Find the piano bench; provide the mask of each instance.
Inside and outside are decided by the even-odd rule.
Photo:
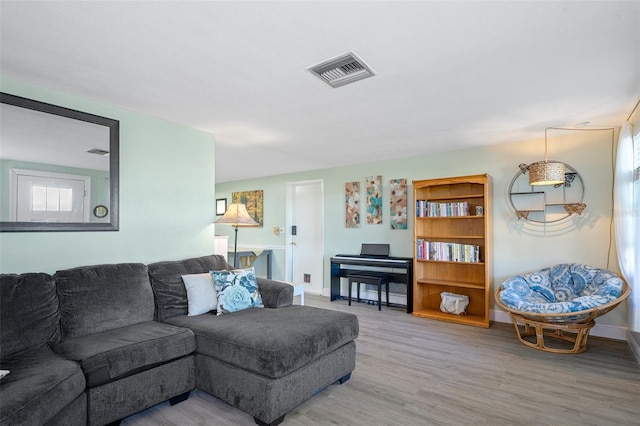
[[[348,305],[351,306],[352,284],[356,282],[357,288],[357,301],[360,302],[360,283],[377,285],[378,293],[378,309],[380,312],[382,303],[381,298],[381,289],[384,284],[386,291],[386,304],[389,308],[389,276],[385,274],[372,272],[360,272],[348,274]]]

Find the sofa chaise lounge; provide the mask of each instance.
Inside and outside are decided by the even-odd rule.
[[[310,307],[292,305],[293,288],[286,283],[256,278],[265,309],[248,309],[219,316],[209,313],[189,317],[187,293],[182,276],[232,269],[221,256],[213,255],[177,261],[167,261],[148,264],[130,263],[89,266],[59,271],[53,276],[42,273],[1,275],[0,280],[0,367],[11,372],[0,381],[0,426],[24,424],[69,425],[107,425],[163,401],[180,402],[195,388],[205,391],[250,414],[258,424],[276,425],[282,422],[287,413],[331,383],[347,381],[355,365],[355,339],[358,334],[358,321],[355,315]]]

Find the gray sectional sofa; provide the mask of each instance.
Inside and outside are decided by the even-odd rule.
[[[187,293],[181,276],[231,269],[222,256],[214,255],[178,261],[165,261],[148,265],[133,263],[89,266],[59,271],[53,276],[43,273],[0,275],[0,368],[11,372],[0,380],[0,425],[104,425],[118,423],[122,418],[169,399],[174,404],[186,399],[193,388],[201,389],[252,415],[258,424],[276,425],[282,422],[287,413],[331,383],[347,381],[355,365],[355,339],[358,334],[358,321],[355,315],[292,304],[293,290],[289,284],[261,278],[256,279],[265,309],[248,309],[219,316],[209,313],[188,317]]]

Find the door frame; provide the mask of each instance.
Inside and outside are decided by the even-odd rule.
[[[316,246],[319,247],[319,252],[322,259],[321,276],[322,287],[321,292],[324,293],[324,222],[325,218],[324,211],[324,179],[309,180],[290,182],[286,182],[286,214],[285,262],[285,281],[293,282],[293,257],[291,227],[293,224],[294,209],[293,196],[295,187],[299,186],[314,185],[319,185],[321,195],[317,201],[321,219],[319,225],[321,228],[321,239]]]

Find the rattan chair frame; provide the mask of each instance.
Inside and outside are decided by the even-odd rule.
[[[606,304],[585,310],[561,314],[555,313],[538,313],[517,311],[503,304],[499,298],[500,286],[496,291],[494,296],[497,306],[510,313],[518,338],[522,344],[532,348],[554,353],[573,354],[585,352],[589,333],[595,324],[595,318],[605,314],[615,308],[629,296],[631,290],[623,278],[623,292],[618,298]],[[545,341],[545,337],[573,343],[573,347],[569,349],[550,346]],[[525,339],[535,335],[535,342]]]

